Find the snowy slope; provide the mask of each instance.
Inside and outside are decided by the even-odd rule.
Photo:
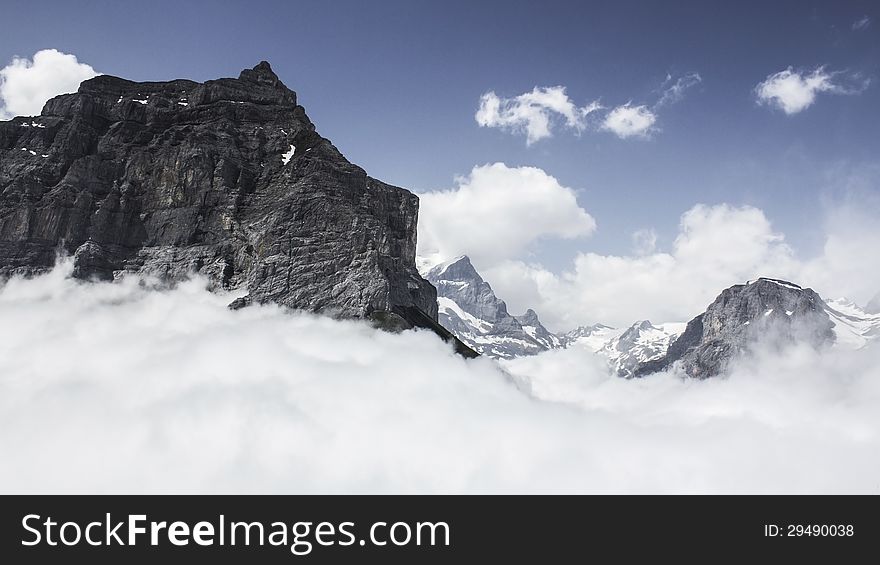
[[[835,335],[835,346],[852,349],[860,349],[880,336],[880,314],[870,314],[846,298],[840,298],[831,300],[825,300],[826,310],[834,326],[833,330]]]

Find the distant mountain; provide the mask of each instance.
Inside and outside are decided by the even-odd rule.
[[[814,291],[783,280],[762,278],[725,289],[706,311],[687,323],[664,323],[656,325],[645,319],[623,329],[598,324],[582,326],[558,336],[543,326],[534,310],[530,309],[522,316],[509,315],[505,302],[495,295],[489,283],[480,276],[466,255],[431,268],[424,277],[437,287],[440,324],[474,350],[494,358],[508,359],[560,348],[583,348],[605,359],[613,373],[624,378],[640,377],[676,366],[692,377],[703,378],[724,374],[731,360],[759,346],[777,348],[796,342],[806,342],[818,348],[831,345],[855,349],[863,347],[880,337],[880,314],[871,314],[847,299],[824,300]]]
[[[440,324],[477,352],[493,357],[507,359],[520,356],[531,355],[550,349],[562,346],[562,340],[543,326],[534,310],[529,309],[523,316],[514,316],[510,314],[504,301],[497,298],[491,287],[478,273],[467,256],[461,256],[430,269],[424,276],[438,289],[438,317]]]
[[[610,340],[620,335],[622,331],[612,327],[598,323],[590,326],[580,326],[566,333],[561,336],[563,347],[567,347],[575,345],[585,347],[593,352],[597,352],[603,348]]]
[[[879,293],[873,297],[864,308],[864,311],[870,314],[880,314],[880,293]]]
[[[689,322],[684,332],[670,344],[665,355],[639,364],[633,370],[633,376],[643,376],[677,365],[686,375],[697,378],[704,378],[722,374],[732,359],[751,350],[759,344],[763,347],[777,348],[794,342],[807,343],[818,348],[830,345],[845,331],[842,327],[845,314],[840,313],[832,320],[830,309],[815,291],[779,279],[762,278],[743,284],[735,285],[723,291],[707,310]]]
[[[835,342],[838,346],[858,349],[864,347],[880,336],[880,313],[869,313],[851,301],[845,298],[825,301],[827,312],[834,326]]]
[[[649,321],[645,320],[635,323],[618,336],[609,340],[597,353],[607,358],[612,368],[617,375],[628,378],[632,377],[637,366],[643,363],[657,359],[664,356],[670,344],[684,331],[686,324],[682,323],[668,323],[655,326]]]

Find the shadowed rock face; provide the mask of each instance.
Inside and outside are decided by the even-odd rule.
[[[785,281],[762,278],[744,285],[735,285],[722,292],[706,311],[689,322],[685,330],[669,347],[665,356],[639,365],[634,372],[635,376],[642,376],[665,369],[677,363],[686,376],[705,378],[723,373],[731,359],[756,346],[776,348],[797,342],[819,347],[832,343],[835,339],[834,326],[826,310],[826,305],[816,292]]]
[[[232,79],[138,83],[103,75],[82,83],[77,93],[51,99],[38,117],[0,122],[0,276],[37,273],[52,268],[59,250],[73,255],[76,277],[111,279],[125,272],[157,276],[164,280],[180,280],[197,271],[209,277],[219,288],[246,288],[249,295],[238,303],[267,302],[348,317],[372,318],[392,327],[427,326],[438,329],[436,291],[415,269],[418,199],[414,194],[371,178],[317,132],[294,94],[264,62]]]

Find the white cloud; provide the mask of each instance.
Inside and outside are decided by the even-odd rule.
[[[850,94],[857,94],[868,86],[869,81],[856,74],[847,74],[843,72],[829,72],[822,66],[809,73],[795,71],[791,67],[787,69],[770,75],[754,88],[759,103],[779,108],[787,114],[792,115],[800,112],[811,106],[819,93]]]
[[[522,255],[533,242],[545,237],[574,238],[588,235],[596,229],[595,220],[578,205],[575,191],[560,184],[558,180],[536,167],[509,167],[502,163],[475,167],[467,177],[457,179],[457,188],[420,194],[420,214],[418,232],[419,255],[438,261],[448,259],[461,254],[468,254],[477,264],[487,265]]]
[[[0,290],[0,491],[6,493],[84,492],[89,493],[426,493],[495,492],[876,493],[880,459],[880,350],[819,355],[809,350],[794,350],[741,365],[730,378],[694,383],[663,374],[635,382],[610,377],[595,357],[578,350],[558,351],[504,365],[504,372],[490,359],[465,361],[454,354],[430,332],[383,333],[362,324],[288,313],[271,305],[230,312],[225,306],[233,297],[206,292],[199,280],[165,291],[150,291],[135,280],[81,285],[59,271],[30,280],[15,279]]]
[[[531,91],[512,98],[501,98],[493,92],[488,92],[482,95],[479,108],[474,116],[480,127],[492,127],[516,133],[526,133],[528,145],[552,135],[553,126],[561,120],[565,126],[580,132],[586,128],[587,117],[601,108],[597,100],[583,107],[577,106],[567,95],[563,86],[553,87],[536,87]]]
[[[563,86],[549,87],[536,87],[531,91],[512,98],[502,98],[492,91],[483,94],[475,118],[480,127],[494,127],[514,133],[526,133],[528,145],[553,135],[554,126],[560,122],[565,126],[580,133],[589,127],[588,119],[591,115],[605,109],[597,100],[580,108],[569,98]],[[702,78],[698,72],[690,72],[675,79],[669,74],[658,91],[659,98],[651,109],[646,105],[633,105],[629,103],[612,108],[597,124],[601,129],[612,132],[622,139],[634,137],[645,138],[650,134],[657,119],[656,109],[681,101],[687,90],[702,82]]]
[[[89,65],[78,62],[76,56],[53,49],[47,49],[36,52],[32,60],[16,57],[5,67],[0,70],[0,119],[7,119],[17,116],[27,116],[38,115],[47,100],[60,94],[75,92],[81,82],[99,74]]]
[[[548,327],[555,330],[564,330],[578,325],[599,322],[624,327],[639,319],[649,319],[655,322],[686,321],[704,310],[724,288],[761,276],[782,278],[813,288],[827,299],[845,296],[863,304],[868,302],[880,286],[880,257],[864,251],[880,247],[880,231],[876,224],[876,208],[853,204],[835,208],[826,224],[825,247],[817,257],[800,259],[760,209],[749,207],[736,207],[723,204],[714,206],[698,205],[682,215],[678,235],[671,250],[625,256],[581,253],[574,258],[572,268],[561,273],[552,272],[537,264],[511,260],[485,270],[483,274],[498,294],[515,310],[533,307]]]
[[[46,101],[58,95],[76,91],[82,81],[87,80],[98,75],[92,67],[78,61],[75,56],[53,49],[44,49],[34,54],[33,60],[21,57],[14,57],[11,62],[0,70],[0,119],[7,119],[17,116],[32,116],[39,115]]]
[[[699,73],[691,72],[680,77],[673,81],[671,75],[667,75],[667,79],[661,87],[661,96],[654,107],[657,108],[662,106],[676,103],[682,100],[686,91],[702,82],[702,78]]]
[[[538,311],[549,326],[556,329],[597,322],[624,327],[639,319],[650,319],[655,322],[680,321],[688,320],[703,310],[723,288],[759,275],[783,275],[785,265],[791,262],[792,252],[761,211],[751,207],[713,206],[697,205],[682,215],[678,235],[670,252],[657,251],[633,256],[622,256],[581,253],[575,257],[572,270],[556,275],[536,265],[510,261],[484,273],[498,294],[516,309],[525,302]]]
[[[657,119],[656,114],[645,105],[633,106],[629,103],[615,108],[607,114],[602,124],[602,129],[612,132],[620,138],[623,139],[634,137],[639,137],[644,138],[648,137]]]
[[[870,25],[872,21],[869,16],[866,15],[853,22],[852,27],[851,25],[853,31],[861,31],[867,29]]]

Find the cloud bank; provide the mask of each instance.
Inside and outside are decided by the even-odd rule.
[[[436,263],[465,253],[479,263],[487,264],[520,256],[537,240],[548,237],[569,239],[588,235],[596,229],[596,222],[577,202],[576,193],[539,168],[529,167],[509,167],[502,163],[474,167],[468,176],[457,179],[457,187],[446,191],[431,192],[420,195],[420,215],[418,229],[418,254]]]
[[[826,70],[823,65],[810,72],[794,71],[792,67],[770,75],[755,87],[755,93],[759,104],[768,105],[782,110],[785,114],[790,115],[796,114],[813,105],[819,93],[843,94],[856,94],[868,87],[868,80],[857,75],[840,71],[834,72]]]
[[[783,278],[813,288],[827,299],[845,296],[864,305],[880,289],[880,257],[864,251],[880,247],[880,229],[876,227],[877,208],[863,202],[838,206],[828,214],[825,224],[825,245],[817,256],[805,259],[798,256],[761,210],[750,206],[696,205],[681,216],[678,234],[670,250],[658,250],[649,230],[634,235],[634,255],[607,255],[586,252],[575,255],[571,269],[558,273],[522,260],[510,260],[485,269],[484,276],[513,309],[534,308],[548,327],[557,331],[596,322],[625,327],[637,320],[649,319],[654,322],[685,321],[700,313],[725,287],[761,276]]]
[[[28,116],[39,115],[46,101],[60,94],[75,92],[82,81],[92,78],[99,74],[91,66],[79,62],[76,56],[53,49],[47,49],[36,52],[32,59],[16,57],[6,66],[0,70],[0,119],[9,119],[15,116]]]
[[[0,486],[3,492],[249,493],[672,492],[837,492],[876,493],[880,459],[880,366],[875,349],[838,357],[799,350],[745,364],[729,378],[697,383],[662,374],[638,382],[611,378],[595,358],[582,351],[557,351],[499,366],[488,359],[466,361],[452,354],[448,346],[428,332],[383,333],[362,324],[289,313],[270,306],[231,311],[225,307],[233,296],[208,293],[198,279],[161,292],[130,278],[119,283],[81,284],[66,278],[69,265],[34,280],[13,280],[0,289]]]

